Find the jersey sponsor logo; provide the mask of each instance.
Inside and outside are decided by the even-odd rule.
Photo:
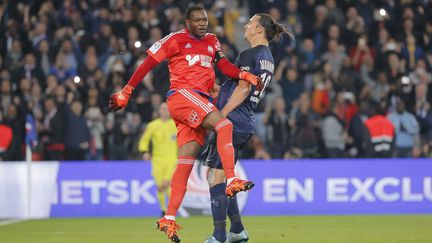
[[[193,125],[195,125],[199,124],[200,120],[200,118],[198,114],[195,110],[192,110],[189,115],[188,120],[189,123]]]
[[[208,51],[211,53],[215,52],[214,51],[212,47],[210,46],[208,46]]]
[[[243,71],[250,71],[251,69],[251,67],[249,66],[242,66],[239,68]]]
[[[160,41],[158,41],[154,43],[150,48],[151,49],[149,49],[152,54],[156,54],[156,52],[160,49],[162,45]]]
[[[188,42],[185,46],[186,49],[191,48],[192,48],[191,44],[189,43]]]
[[[188,65],[191,66],[195,65],[199,60],[200,60],[199,55],[193,55],[195,56],[187,55],[186,56],[186,60],[188,61]]]
[[[200,62],[200,66],[204,67],[208,67],[208,68],[212,67],[211,62],[212,64],[212,59],[210,56],[204,55],[186,55],[186,57],[185,57],[188,62],[189,67],[190,66],[193,66],[199,62]]]

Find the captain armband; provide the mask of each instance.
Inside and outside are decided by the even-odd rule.
[[[222,51],[219,50],[215,52],[215,63],[218,63],[221,59],[225,58],[225,56],[222,52]]]

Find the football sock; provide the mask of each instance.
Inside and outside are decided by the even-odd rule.
[[[240,215],[236,196],[232,197],[234,198],[229,198],[228,201],[228,206],[227,213],[230,219],[231,223],[230,232],[236,233],[237,234],[243,231],[244,229],[244,227],[242,223]]]
[[[177,166],[175,171],[173,174],[171,181],[171,191],[168,205],[167,209],[166,216],[175,216],[179,207],[180,207],[182,201],[186,192],[187,184],[188,179],[192,169],[195,160],[196,159],[192,157],[183,156],[179,157]]]
[[[227,197],[225,193],[226,183],[220,183],[210,188],[211,203],[212,217],[213,215],[214,230],[213,235],[218,241],[223,242],[226,240],[226,220],[227,208],[228,204]]]
[[[232,177],[232,178],[227,179],[227,183],[225,184],[229,185],[236,177]]]
[[[217,149],[220,156],[224,171],[227,179],[235,177],[234,168],[234,149],[232,143],[232,135],[233,125],[228,119],[224,118],[216,124],[215,129],[217,133]]]
[[[166,198],[165,191],[157,191],[157,197],[160,207],[161,211],[166,211]]]
[[[167,215],[165,215],[164,218],[166,219],[175,221],[175,216]]]
[[[165,190],[166,196],[167,194],[167,199],[169,200],[171,193],[171,188],[169,187]],[[165,204],[166,206],[166,201]]]

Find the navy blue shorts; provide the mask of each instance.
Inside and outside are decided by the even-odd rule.
[[[215,133],[211,133],[208,138],[203,154],[203,165],[212,168],[219,169],[223,169],[222,163],[220,159],[220,157],[217,151],[216,135]],[[235,158],[234,162],[236,163],[238,158],[238,153],[243,147],[245,145],[252,135],[253,134],[237,133],[233,132],[233,143]]]

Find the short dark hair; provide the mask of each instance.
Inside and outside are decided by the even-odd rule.
[[[385,116],[386,114],[386,110],[380,102],[372,101],[371,103],[370,101],[369,107],[372,107],[373,113],[373,115],[381,115]]]
[[[186,19],[190,19],[191,15],[193,11],[198,11],[198,10],[202,11],[206,11],[204,7],[201,5],[193,5],[189,7],[185,10],[185,17]]]

